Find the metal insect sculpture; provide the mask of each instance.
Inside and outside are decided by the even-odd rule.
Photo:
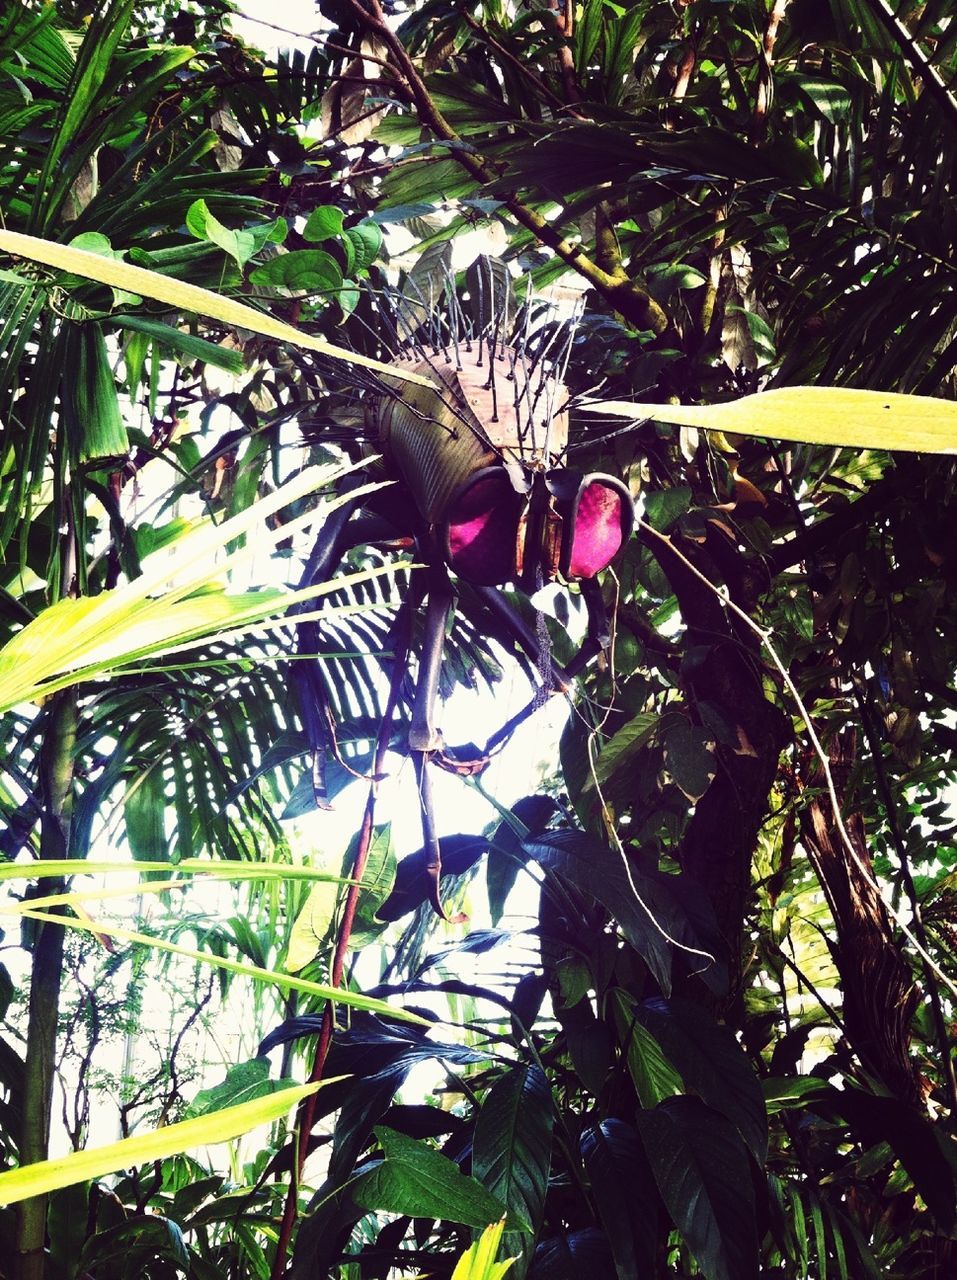
[[[634,515],[629,489],[617,478],[563,466],[568,444],[568,395],[563,382],[574,338],[574,322],[537,323],[529,297],[519,306],[500,265],[481,258],[469,275],[470,315],[447,266],[439,289],[425,294],[412,276],[399,294],[378,300],[376,321],[392,344],[396,365],[427,379],[430,385],[361,376],[368,446],[381,455],[387,476],[398,483],[376,494],[344,502],[324,525],[305,569],[303,586],[329,578],[347,550],[367,542],[414,548],[415,562],[426,566],[412,574],[411,608],[425,601],[426,609],[409,738],[421,800],[425,862],[433,909],[444,915],[440,900],[441,852],[434,821],[429,762],[460,772],[475,772],[541,699],[540,695],[497,732],[475,760],[461,760],[448,752],[433,718],[446,629],[455,599],[451,575],[468,584],[540,671],[550,689],[564,689],[582,667],[609,644],[608,621],[596,575],[609,565],[632,531]],[[589,619],[586,639],[572,663],[563,668],[553,661],[543,638],[532,631],[498,589],[511,582],[528,596],[555,580],[579,583]],[[295,664],[301,713],[313,753],[315,791],[322,796],[322,761],[336,744],[320,663]],[[317,624],[303,622],[298,629],[301,655],[317,653]]]

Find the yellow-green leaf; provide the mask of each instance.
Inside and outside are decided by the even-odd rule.
[[[721,404],[691,406],[620,401],[596,401],[582,407],[589,411],[638,420],[651,419],[708,430],[842,447],[941,453],[957,453],[957,402],[932,397],[833,387],[792,387],[761,392]]]
[[[231,1140],[262,1124],[276,1120],[328,1081],[293,1087],[206,1115],[172,1124],[104,1146],[97,1147],[0,1173],[0,1204],[11,1204],[124,1169],[167,1158],[195,1148]]]
[[[392,366],[337,346],[229,298],[197,286],[115,259],[106,258],[83,249],[15,232],[0,230],[0,249],[35,262],[163,303],[179,310],[206,316],[234,328],[242,328],[386,374],[393,378],[429,386],[430,381],[399,366]]]
[[[41,921],[164,951],[287,990],[296,990],[345,1005],[430,1027],[428,1020],[378,999],[351,990],[313,982],[290,975],[187,947],[156,937],[130,930],[106,921],[77,919],[36,910],[25,910],[18,906],[0,907],[0,914]]]
[[[450,1280],[501,1280],[514,1264],[515,1258],[496,1261],[505,1226],[504,1218],[498,1222],[489,1225],[480,1236],[460,1258]]]

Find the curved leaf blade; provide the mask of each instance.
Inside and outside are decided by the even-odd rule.
[[[554,1116],[550,1086],[542,1070],[534,1064],[523,1064],[514,1068],[496,1082],[485,1099],[478,1116],[473,1144],[473,1174],[517,1216],[529,1223],[530,1233],[508,1233],[503,1246],[509,1254],[516,1254],[514,1273],[518,1280],[526,1274],[534,1251],[535,1239],[542,1220],[550,1166]]]
[[[684,1097],[669,1099],[650,1111],[640,1111],[637,1118],[639,1132],[663,1201],[707,1280],[758,1280],[758,1249],[753,1188],[747,1151],[738,1132],[727,1119],[698,1100]]]
[[[164,303],[177,309],[205,316],[235,328],[242,328],[388,375],[392,378],[430,386],[429,380],[394,366],[385,364],[303,332],[266,314],[206,289],[115,259],[109,259],[82,249],[15,232],[0,230],[0,248],[14,255],[130,293]]]
[[[65,1156],[29,1165],[0,1174],[0,1203],[10,1204],[135,1166],[179,1154],[201,1145],[210,1145],[231,1140],[259,1125],[278,1119],[304,1098],[317,1091],[326,1081],[294,1087],[198,1117],[182,1121],[108,1145],[71,1153]]]
[[[600,401],[581,406],[588,411],[639,420],[651,419],[714,431],[843,447],[957,454],[957,403],[933,397],[835,387],[802,386],[764,391],[721,404],[691,406],[618,401]]]

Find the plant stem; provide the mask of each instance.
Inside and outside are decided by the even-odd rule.
[[[38,922],[34,941],[25,1062],[22,1128],[18,1155],[22,1166],[47,1159],[51,1116],[64,937],[62,926]],[[50,703],[49,722],[40,759],[39,793],[42,804],[40,858],[61,859],[69,856],[74,760],[77,724],[76,692],[69,688],[53,696]],[[17,1210],[14,1280],[43,1280],[45,1265],[47,1195],[25,1200]],[[63,891],[64,881],[58,878],[47,882],[47,889],[54,893]]]

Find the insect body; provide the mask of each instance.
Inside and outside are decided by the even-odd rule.
[[[504,338],[507,301],[491,320],[480,319],[473,331],[462,325],[454,304],[438,319],[418,300],[398,315],[408,337],[395,363],[429,380],[429,386],[386,378],[366,388],[366,421],[371,444],[383,456],[388,475],[397,482],[382,509],[393,536],[414,538],[417,561],[425,564],[423,593],[428,600],[409,742],[419,778],[428,873],[433,883],[432,903],[439,913],[440,850],[433,823],[427,765],[430,759],[456,769],[472,767],[449,757],[432,718],[446,627],[454,596],[448,570],[471,585],[555,686],[561,688],[588,659],[608,644],[608,627],[596,575],[609,565],[632,530],[633,510],[629,492],[620,479],[563,467],[569,434],[568,395],[561,376],[571,339],[556,353],[555,328],[550,340],[536,343],[529,336],[528,315]],[[512,582],[529,595],[556,579],[580,582],[589,617],[588,639],[570,668],[558,668],[496,588]],[[368,526],[348,523],[348,508],[316,544],[307,581],[329,574],[345,549],[358,543]],[[322,738],[325,717],[313,717]],[[322,676],[314,672],[311,698]]]

